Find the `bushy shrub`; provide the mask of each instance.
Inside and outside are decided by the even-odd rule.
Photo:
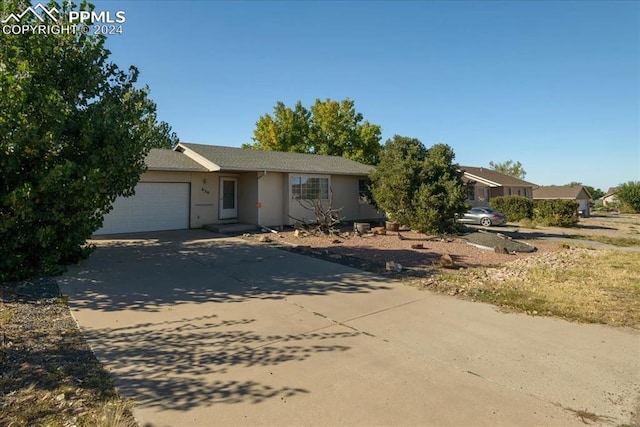
[[[521,196],[507,196],[505,197],[497,197],[490,200],[490,207],[493,209],[503,213],[507,216],[507,220],[511,222],[516,222],[528,217],[530,220],[533,216],[533,210],[534,204],[532,200]]]
[[[629,181],[629,182],[622,184],[617,187],[616,195],[622,204],[622,211],[625,213],[636,213],[640,212],[640,181]]]
[[[573,200],[540,200],[534,203],[534,220],[543,225],[549,226],[572,227],[578,224],[579,220],[577,211],[579,206],[579,203]]]
[[[532,219],[528,218],[522,218],[518,223],[520,227],[531,229],[535,229],[536,228],[536,224]]]
[[[58,274],[66,264],[77,261],[88,254],[87,240],[102,224],[104,215],[109,212],[116,197],[132,195],[139,178],[145,169],[145,156],[152,147],[169,147],[178,142],[168,125],[157,121],[156,105],[148,96],[148,90],[137,83],[138,71],[134,66],[125,71],[109,60],[109,50],[105,48],[106,37],[73,31],[34,36],[3,33],[0,52],[0,284],[24,279],[41,274]],[[0,11],[20,11],[30,3],[22,0],[3,0]],[[37,25],[52,22],[33,13],[22,18],[21,24]],[[85,7],[66,2],[65,7]]]
[[[388,220],[398,222],[422,233],[449,233],[458,230],[458,224],[454,219],[456,214],[461,214],[468,208],[465,198],[465,188],[458,165],[453,162],[455,155],[451,147],[444,144],[437,144],[427,149],[418,139],[396,136],[387,141],[382,151],[380,163],[371,174],[371,189],[376,205],[385,211]]]

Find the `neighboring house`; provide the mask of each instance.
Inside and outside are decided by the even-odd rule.
[[[179,143],[174,150],[153,149],[146,158],[147,170],[142,175],[136,189],[136,194],[129,198],[117,198],[112,211],[105,218],[103,227],[94,234],[104,234],[198,228],[211,224],[239,223],[275,227],[296,223],[291,217],[315,221],[313,213],[303,208],[297,199],[316,198],[327,204],[332,195],[334,208],[342,208],[339,215],[347,221],[366,220],[378,220],[384,217],[364,198],[369,172],[374,168],[342,157],[268,151],[183,143]]]
[[[488,206],[491,199],[496,197],[511,196],[520,196],[533,199],[533,189],[537,185],[484,167],[459,166],[464,173],[462,180],[471,185],[467,195],[467,201],[474,207]]]
[[[590,217],[590,203],[591,197],[588,191],[581,185],[567,185],[563,186],[543,186],[533,189],[533,196],[534,200],[555,200],[559,199],[574,200],[579,203],[578,211],[582,217]]]
[[[607,192],[601,199],[603,206],[609,207],[613,206],[617,206],[619,202],[616,193],[617,191],[617,187],[610,187]]]

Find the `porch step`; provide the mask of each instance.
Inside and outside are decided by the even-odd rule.
[[[231,224],[208,224],[203,226],[204,229],[217,233],[224,234],[239,234],[247,232],[254,232],[258,230],[258,226],[257,225],[237,223],[233,223]]]

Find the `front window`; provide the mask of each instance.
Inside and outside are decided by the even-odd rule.
[[[312,199],[329,200],[329,179],[325,177],[297,176],[291,176],[291,193],[293,199]]]
[[[359,195],[359,202],[365,204],[370,204],[372,200],[372,198],[370,188],[370,180],[368,179],[359,179],[359,189],[358,187]]]
[[[475,201],[475,196],[476,194],[475,189],[475,185],[471,184],[467,184],[466,187],[466,196],[467,200],[471,201]]]

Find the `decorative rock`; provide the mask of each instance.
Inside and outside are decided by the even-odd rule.
[[[370,224],[368,223],[361,223],[355,222],[354,225],[354,231],[360,234],[365,234],[370,232]]]
[[[391,271],[398,272],[402,271],[402,265],[393,261],[387,261],[386,264],[386,271]]]
[[[372,229],[373,234],[378,235],[386,235],[386,229],[383,227],[376,227]]]
[[[272,239],[267,235],[263,235],[259,237],[258,241],[264,243],[272,242]]]
[[[441,256],[439,264],[442,268],[446,268],[451,269],[455,268],[455,264],[451,256],[450,255],[445,253]]]
[[[411,247],[413,249],[424,249],[424,245],[422,244],[412,244]]]

